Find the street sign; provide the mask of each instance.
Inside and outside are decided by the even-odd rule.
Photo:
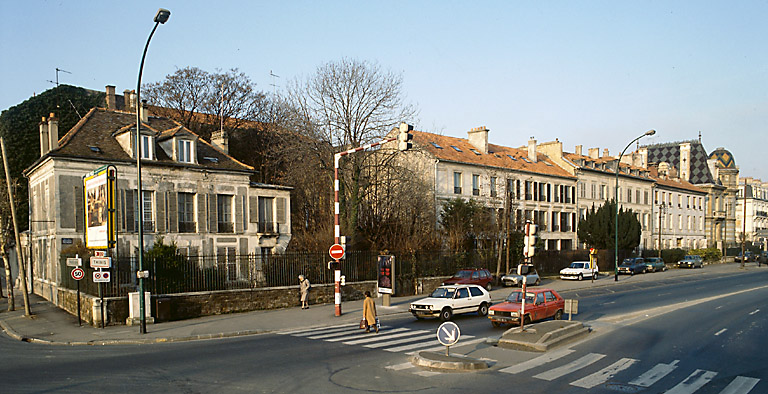
[[[79,280],[83,279],[84,275],[84,270],[81,268],[74,268],[71,272],[71,277],[75,280],[79,281]]]
[[[578,302],[580,301],[573,299],[566,299],[565,302],[564,307],[564,311],[565,313],[574,314],[578,314]]]
[[[330,257],[336,260],[340,260],[344,257],[345,251],[343,246],[339,244],[334,244],[329,248],[329,253]]]
[[[94,271],[93,274],[93,282],[97,283],[104,282],[110,282],[111,277],[110,272],[106,271]]]
[[[111,257],[100,257],[92,256],[90,259],[90,264],[91,268],[97,269],[100,268],[110,268],[111,266]]]
[[[94,256],[99,257],[106,257],[106,250],[95,250],[94,252]]]
[[[439,327],[437,331],[437,338],[440,343],[445,346],[450,346],[454,345],[458,342],[460,335],[460,329],[455,323],[451,322],[443,322]]]
[[[66,266],[71,267],[78,267],[82,266],[82,259],[80,258],[67,258],[66,261]]]

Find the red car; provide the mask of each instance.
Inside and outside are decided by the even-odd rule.
[[[469,284],[473,284],[481,286],[485,288],[489,291],[492,289],[492,283],[494,279],[492,275],[488,269],[467,268],[460,270],[450,278],[444,281],[441,285]]]
[[[525,324],[552,317],[556,320],[561,320],[564,310],[564,299],[555,291],[551,289],[537,289],[526,291],[525,302],[525,313],[524,320]],[[494,305],[489,309],[488,317],[494,327],[499,327],[503,324],[519,324],[520,320],[520,313],[522,305],[522,290],[516,290],[511,293],[503,303]]]

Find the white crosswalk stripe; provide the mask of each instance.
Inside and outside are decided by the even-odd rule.
[[[697,369],[684,380],[666,392],[669,394],[689,394],[693,393],[713,379],[718,374],[716,372]]]
[[[568,355],[575,351],[571,349],[561,349],[554,351],[535,358],[500,370],[500,372],[515,374],[543,365]]]
[[[649,387],[658,381],[663,378],[677,368],[676,364],[680,361],[679,360],[675,360],[669,364],[660,363],[655,366],[651,369],[646,372],[635,379],[629,382],[629,384],[642,387]]]
[[[604,354],[590,353],[572,362],[560,367],[549,370],[534,376],[536,378],[543,380],[551,381],[586,367],[606,356]]]
[[[753,378],[741,376],[737,376],[720,394],[745,394],[749,393],[760,380],[760,379]]]
[[[613,364],[599,371],[573,382],[569,384],[579,387],[590,389],[598,385],[605,383],[619,372],[628,368],[634,364],[638,360],[627,358],[622,358]]]
[[[408,337],[412,337],[418,333],[423,333],[426,331],[412,331],[404,329],[402,330],[406,332],[401,332],[398,328],[395,330],[389,331],[389,334],[372,335],[368,337],[360,339],[348,341],[343,342],[344,344],[351,345],[363,344],[375,342],[380,342],[385,341],[386,343],[390,343],[390,340],[397,338]]]

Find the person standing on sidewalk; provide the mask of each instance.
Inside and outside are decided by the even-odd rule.
[[[304,275],[299,275],[300,287],[300,291],[301,309],[308,309],[308,293],[310,289],[311,285],[308,279],[306,279]]]
[[[363,305],[363,318],[367,321],[366,333],[370,332],[371,327],[374,327],[376,334],[379,331],[378,326],[376,323],[376,309],[374,300],[371,296],[370,291],[365,291],[365,297]]]

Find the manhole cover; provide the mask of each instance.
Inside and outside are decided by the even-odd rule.
[[[641,387],[627,384],[617,383],[606,383],[605,387],[613,391],[624,393],[635,393],[640,392],[643,388]]]

